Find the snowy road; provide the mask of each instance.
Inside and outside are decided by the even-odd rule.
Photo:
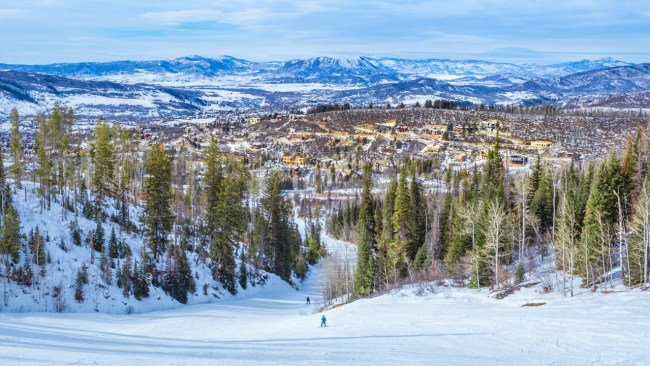
[[[584,293],[571,300],[555,294],[541,295],[528,288],[503,300],[488,298],[487,293],[461,289],[437,288],[430,292],[413,288],[371,299],[361,300],[327,312],[329,327],[319,328],[320,314],[314,312],[316,306],[304,304],[307,294],[315,301],[320,298],[318,267],[300,292],[280,283],[271,283],[268,290],[262,290],[239,299],[224,300],[213,304],[189,306],[169,311],[131,315],[28,313],[30,314],[0,314],[0,365],[76,365],[99,364],[122,365],[230,365],[303,364],[428,365],[647,365],[650,359],[650,293],[638,291],[610,294]],[[525,302],[544,301],[546,305],[535,307],[521,307]]]

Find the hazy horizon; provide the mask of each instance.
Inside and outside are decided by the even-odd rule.
[[[602,57],[582,58],[571,59],[563,61],[553,62],[527,62],[503,61],[475,58],[461,58],[455,59],[451,58],[425,57],[391,56],[371,55],[364,54],[355,56],[317,55],[302,57],[291,57],[283,59],[253,59],[241,57],[234,55],[216,55],[212,56],[208,55],[190,54],[192,55],[182,55],[177,57],[161,58],[138,58],[107,60],[102,61],[94,60],[75,61],[69,62],[35,63],[11,63],[0,60],[0,64],[11,65],[45,66],[49,65],[66,64],[95,63],[127,62],[168,61],[186,58],[198,57],[208,59],[218,59],[226,57],[230,57],[247,61],[260,63],[269,62],[285,62],[293,60],[302,60],[320,57],[340,59],[353,59],[365,57],[373,59],[397,59],[417,61],[435,60],[460,62],[464,61],[471,62],[483,62],[505,64],[505,63],[517,65],[532,65],[547,66],[572,62],[589,61],[595,61],[609,59],[635,64],[645,62],[636,62],[604,55]]]
[[[398,2],[360,0],[353,2],[342,1],[252,0],[229,1],[197,0],[189,4],[168,0],[142,3],[125,0],[106,2],[88,2],[77,0],[6,0],[0,7],[0,62],[12,64],[41,64],[130,60],[172,59],[190,55],[231,55],[253,61],[282,60],[326,55],[333,57],[369,56],[420,59],[482,60],[496,62],[549,64],[607,57],[634,63],[650,61],[650,3],[626,0],[611,2],[592,0],[555,0],[539,3],[504,0],[460,0],[452,3],[444,1],[407,0]]]

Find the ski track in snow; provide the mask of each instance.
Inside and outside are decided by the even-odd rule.
[[[80,365],[97,364],[120,365],[212,365],[309,364],[420,365],[433,364],[456,365],[645,365],[650,357],[650,348],[646,345],[650,334],[650,294],[636,290],[613,294],[581,292],[575,298],[566,298],[556,293],[541,295],[534,289],[524,289],[502,300],[490,298],[487,291],[431,287],[423,296],[416,285],[378,297],[359,301],[327,311],[328,328],[320,328],[319,305],[321,301],[320,265],[316,265],[299,291],[275,284],[251,294],[210,304],[188,306],[173,310],[131,315],[118,315],[83,313],[32,313],[0,315],[0,365]],[[330,252],[346,255],[351,262],[356,254],[356,247],[322,236]],[[538,307],[521,307],[525,302],[544,301],[546,305]],[[312,299],[312,306],[305,303],[307,295]]]

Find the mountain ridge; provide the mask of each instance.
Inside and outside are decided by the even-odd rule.
[[[650,91],[650,64],[629,64],[609,58],[597,60],[583,60],[535,69],[530,66],[475,60],[470,62],[459,61],[386,59],[368,57],[344,58],[318,57],[277,62],[254,62],[227,56],[216,58],[189,56],[172,60],[160,61],[120,61],[116,62],[39,65],[0,65],[0,97],[0,115],[6,116],[14,105],[28,115],[43,113],[55,100],[70,105],[82,116],[93,118],[98,116],[143,119],[242,109],[275,109],[300,108],[319,103],[348,102],[357,105],[372,103],[401,102],[410,103],[427,99],[446,99],[479,104],[532,104],[549,103],[565,106],[592,106],[617,96]],[[645,97],[618,98],[613,104],[619,107],[650,108]],[[568,74],[564,73],[584,69],[588,70]]]

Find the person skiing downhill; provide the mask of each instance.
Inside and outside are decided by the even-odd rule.
[[[310,299],[308,296],[306,300],[307,304],[310,304]]]
[[[328,326],[326,324],[326,320],[327,320],[325,315],[323,315],[321,319],[321,325],[319,326],[324,327]]]

